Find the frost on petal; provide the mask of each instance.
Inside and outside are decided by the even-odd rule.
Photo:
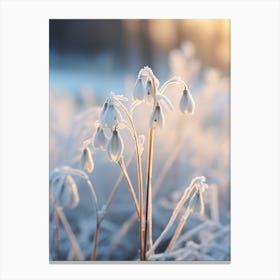
[[[86,170],[89,174],[90,173],[93,171],[94,167],[94,163],[92,157],[91,151],[90,151],[89,147],[85,147],[83,150],[81,158],[81,162],[82,168]]]
[[[106,127],[110,127],[108,128],[112,129],[122,120],[121,115],[119,111],[114,104],[112,104],[112,103],[108,105],[108,109],[106,110],[106,114],[103,123],[104,125],[102,126]]]
[[[105,127],[106,113],[107,113],[108,105],[108,101],[106,100],[102,107],[102,109],[100,115],[100,122],[103,127]]]
[[[152,83],[153,82],[149,79],[146,84],[147,95],[154,96],[155,95],[154,90]]]
[[[108,154],[112,161],[117,162],[119,161],[122,155],[123,151],[123,141],[117,130],[115,129],[112,134],[107,146],[107,150]]]
[[[104,150],[107,142],[107,139],[105,135],[104,130],[102,127],[98,127],[97,130],[97,131],[94,138],[94,145],[97,149]]]
[[[68,175],[67,177],[66,175],[65,182],[66,186],[67,186],[69,198],[67,204],[68,208],[74,208],[78,206],[80,199],[79,201],[79,196],[77,186],[73,178],[73,177]]]
[[[77,207],[80,201],[77,186],[72,176],[68,175],[64,176],[60,176],[59,180],[60,182],[58,185],[57,182],[53,182],[51,190],[53,196],[56,204],[57,205],[62,207],[73,208]]]
[[[186,88],[183,92],[183,94],[180,101],[180,111],[185,114],[190,113],[188,114],[193,114],[195,109],[195,103],[192,96]]]
[[[152,113],[151,117],[150,118],[150,128],[154,128],[154,129],[158,127],[163,128],[164,126],[165,118],[164,120],[164,116],[161,108],[158,103]]]
[[[136,82],[134,87],[133,94],[135,100],[143,100],[145,98],[146,92],[145,86],[143,82],[142,78],[138,78]]]

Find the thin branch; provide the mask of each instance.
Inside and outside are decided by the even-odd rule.
[[[66,217],[63,212],[62,208],[56,206],[54,210],[57,214],[67,234],[70,241],[71,245],[73,249],[77,260],[79,261],[83,261],[84,259],[84,257],[81,250],[76,238],[68,222]]]
[[[127,182],[132,198],[135,206],[135,208],[139,218],[140,218],[140,215],[139,208],[136,196],[130,179],[129,175],[128,175],[126,167],[122,158],[118,161],[118,163],[119,165]]]
[[[144,246],[144,238],[143,217],[143,188],[142,175],[142,171],[141,156],[139,146],[139,141],[137,133],[134,124],[133,120],[131,115],[127,109],[120,101],[116,100],[117,103],[126,115],[129,121],[130,125],[132,129],[133,135],[132,135],[134,139],[136,152],[137,160],[137,166],[138,184],[139,204],[139,213],[140,211],[139,220],[139,229],[140,249],[140,259],[143,260],[145,259]]]

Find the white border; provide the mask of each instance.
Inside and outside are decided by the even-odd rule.
[[[279,235],[279,124],[279,1],[273,1],[129,1],[22,1],[1,1],[1,181],[0,204],[1,210],[0,279],[9,279],[144,279],[279,279]],[[106,18],[230,18],[232,31],[232,96],[231,100],[232,112],[231,143],[232,175],[232,264],[222,265],[52,265],[48,264],[48,186],[48,18]]]

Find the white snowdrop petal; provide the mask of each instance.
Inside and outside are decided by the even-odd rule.
[[[122,155],[123,151],[123,141],[117,130],[114,130],[110,139],[107,146],[107,150],[108,154],[112,161],[117,162],[118,162]]]
[[[91,173],[93,171],[94,167],[94,163],[92,157],[91,152],[89,148],[90,147],[85,147],[83,150],[81,158],[81,164],[84,169],[89,173]]]
[[[69,195],[69,199],[67,203],[67,207],[70,208],[74,208],[78,206],[80,199],[79,200],[79,195],[78,191],[77,186],[73,178],[73,177],[68,175],[67,177],[66,175],[65,183],[67,187],[67,190]]]
[[[106,148],[107,141],[107,137],[105,135],[104,131],[102,127],[98,127],[97,130],[96,134],[94,138],[94,145],[97,149],[104,150],[105,146]]]
[[[190,114],[193,114],[195,109],[195,103],[191,94],[189,92],[188,95],[188,100],[187,109]]]
[[[141,101],[145,98],[146,92],[145,86],[144,86],[142,78],[138,78],[135,84],[133,92],[133,96],[135,100],[141,100]]]
[[[180,106],[180,111],[185,114],[190,113],[188,114],[193,114],[195,109],[195,103],[192,96],[187,89],[185,89],[181,98],[179,106]]]
[[[154,91],[151,80],[149,79],[146,84],[147,95],[155,96],[154,95]]]
[[[103,127],[105,127],[106,116],[108,107],[108,103],[106,100],[102,107],[102,109],[100,115],[100,122]]]
[[[53,182],[51,186],[51,192],[54,198],[56,205],[61,206],[59,207],[76,208],[80,201],[77,186],[72,176],[68,175],[63,175],[59,177],[59,184],[56,183],[58,182]]]
[[[152,128],[154,129],[158,127],[162,128],[164,127],[165,119],[163,114],[162,111],[161,107],[158,104],[154,109],[151,115],[150,120],[150,128]]]
[[[119,111],[114,104],[109,104],[106,115],[105,123],[105,127],[108,127],[112,129],[121,121],[121,115]]]

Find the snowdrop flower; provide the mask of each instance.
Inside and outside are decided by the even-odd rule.
[[[65,175],[59,174],[52,180],[51,187],[51,192],[53,196],[56,205],[61,206],[59,207],[76,208],[79,203],[79,196],[77,186],[72,176],[70,175]]]
[[[111,129],[113,129],[122,119],[121,115],[118,108],[116,106],[112,97],[109,97],[105,102],[101,111],[100,116],[100,120],[102,127],[107,127]]]
[[[146,82],[149,80],[147,79],[153,80],[155,84],[156,89],[157,88],[159,84],[159,82],[157,78],[154,74],[151,68],[147,66],[146,66],[140,70],[138,75],[138,79],[139,77],[143,78],[143,81]]]
[[[137,80],[135,84],[133,95],[135,100],[139,100],[144,102],[151,103],[154,101],[155,96],[159,83],[159,82],[155,75],[154,75],[152,69],[147,66],[146,66],[139,71]]]
[[[81,161],[82,168],[83,168],[89,173],[91,173],[93,171],[94,167],[94,163],[93,161],[91,152],[88,146],[84,147],[84,148],[82,152]]]
[[[154,128],[154,129],[158,127],[163,128],[165,120],[163,115],[162,110],[159,104],[157,104],[154,109],[150,118],[150,128]]]
[[[136,81],[133,92],[134,99],[136,100],[140,100],[140,101],[144,100],[144,99],[146,95],[146,87],[144,83],[142,78],[140,76]]]
[[[97,149],[104,150],[106,146],[107,142],[107,138],[104,132],[104,129],[100,126],[98,126],[97,129],[97,131],[94,138],[94,145]]]
[[[185,114],[190,113],[188,114],[193,114],[195,109],[195,103],[192,96],[187,88],[185,88],[183,92],[183,94],[180,101],[180,111]]]
[[[107,146],[107,150],[108,154],[112,161],[117,162],[119,161],[123,153],[123,148],[124,146],[123,141],[116,128],[114,130],[110,139]]]

